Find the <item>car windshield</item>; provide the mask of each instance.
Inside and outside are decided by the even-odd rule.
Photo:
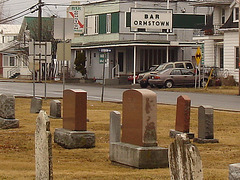
[[[159,74],[163,74],[168,71],[170,70],[168,69],[163,69],[165,70],[161,70],[157,73]]]
[[[157,69],[156,67],[156,71],[160,71],[163,70],[164,66],[164,64],[160,65]]]

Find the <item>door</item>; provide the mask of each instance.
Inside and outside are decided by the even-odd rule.
[[[117,63],[119,66],[119,70],[120,74],[124,74],[126,71],[126,59],[125,61],[126,58],[125,51],[123,51],[119,50],[118,52],[117,50],[116,56],[117,54],[117,58],[115,59],[117,59]]]

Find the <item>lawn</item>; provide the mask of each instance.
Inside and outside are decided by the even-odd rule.
[[[88,101],[88,118],[91,122],[88,122],[88,130],[95,132],[96,138],[96,147],[91,149],[71,149],[73,150],[64,149],[56,144],[52,144],[53,152],[53,169],[54,179],[128,179],[170,179],[169,168],[151,169],[136,169],[112,164],[109,160],[109,115],[111,111],[122,111],[122,104],[118,103],[112,103],[106,102],[102,103],[94,101]],[[20,120],[20,128],[16,129],[0,130],[0,179],[35,179],[34,147],[34,137],[36,120],[37,114],[30,114],[30,103],[31,99],[27,98],[16,98],[16,118]],[[220,144],[196,144],[200,151],[203,163],[203,167],[204,179],[213,180],[228,179],[228,166],[232,163],[240,163],[240,133],[239,129],[240,125],[240,113],[219,111],[214,111],[215,134],[215,138],[219,139]],[[158,145],[162,147],[168,147],[173,140],[169,136],[169,130],[174,128],[176,116],[176,106],[162,105],[158,105],[158,125],[157,129],[158,141]],[[191,108],[191,126],[190,131],[195,133],[197,137],[197,108]],[[54,128],[62,128],[62,119],[50,119],[51,125],[51,132],[54,133]],[[49,115],[50,103],[51,99],[43,100],[43,108]]]

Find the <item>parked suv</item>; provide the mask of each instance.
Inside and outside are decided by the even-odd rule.
[[[170,62],[162,64],[156,69],[154,71],[143,73],[138,75],[138,79],[136,80],[141,84],[139,85],[143,88],[145,88],[149,85],[148,81],[151,77],[151,74],[155,74],[163,70],[171,68],[183,68],[190,69],[193,73],[194,71],[194,67],[192,63],[193,62],[187,61],[179,61],[175,62]]]

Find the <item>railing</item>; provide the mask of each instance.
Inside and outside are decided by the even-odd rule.
[[[10,78],[11,78],[11,76],[17,73],[20,73],[20,68],[18,67],[15,67],[11,68],[11,69],[7,71],[7,77]]]
[[[119,68],[119,64],[116,65],[116,66],[112,68],[112,79],[116,78],[115,77],[115,74],[117,74],[117,77],[120,77],[120,73],[118,72],[120,72]],[[116,71],[116,72],[115,73],[115,71]]]

